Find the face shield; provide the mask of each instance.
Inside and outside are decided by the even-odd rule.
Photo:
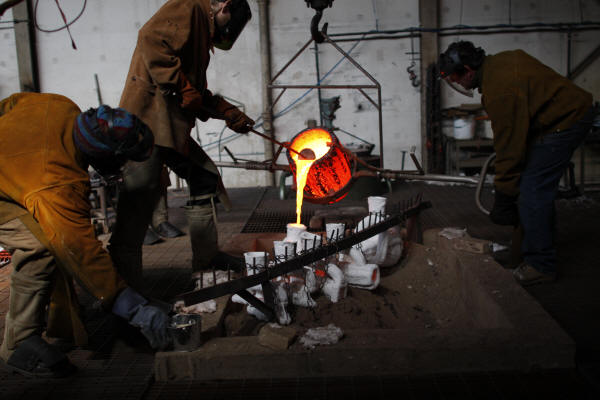
[[[450,77],[448,77],[443,79],[450,88],[459,93],[463,95],[471,98],[474,97],[474,90],[472,89],[467,89],[458,83],[452,81]]]
[[[217,23],[215,23],[215,31],[213,39],[213,46],[223,50],[230,50],[248,22],[251,18],[251,12],[247,0],[232,0],[228,7],[231,17],[225,26],[219,27]]]
[[[438,63],[439,73],[439,79],[443,80],[455,91],[468,97],[473,97],[474,93],[472,88],[468,89],[461,84],[461,78],[466,71],[464,66],[460,59],[458,52],[454,50],[450,50],[445,53],[440,54]]]

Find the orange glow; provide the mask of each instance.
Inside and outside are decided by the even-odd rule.
[[[327,131],[315,129],[310,131],[312,134],[307,134],[300,137],[291,144],[291,148],[299,152],[307,148],[313,150],[315,156],[315,160],[302,160],[297,153],[290,152],[291,157],[294,161],[296,168],[295,172],[297,189],[296,194],[296,208],[297,218],[296,223],[301,225],[301,211],[303,200],[305,187],[309,171],[312,165],[330,151],[331,137]]]
[[[315,154],[315,160],[299,160],[298,154],[288,151],[288,158],[296,180],[297,198],[297,222],[300,223],[300,216],[303,198],[310,202],[327,204],[339,201],[347,194],[352,178],[353,161],[334,135],[324,129],[316,128],[303,131],[294,137],[290,145],[292,149],[300,152],[306,148],[313,150]]]

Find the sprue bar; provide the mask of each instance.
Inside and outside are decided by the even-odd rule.
[[[186,306],[202,302],[229,294],[238,294],[269,317],[274,315],[271,308],[250,294],[246,289],[261,284],[266,287],[269,281],[277,277],[302,268],[305,266],[349,248],[392,227],[397,225],[409,217],[417,215],[422,210],[431,207],[431,202],[421,201],[419,196],[415,205],[402,211],[398,214],[384,219],[380,222],[327,245],[323,245],[307,251],[291,259],[278,263],[274,266],[258,273],[182,294],[177,296],[177,300],[183,300]],[[269,302],[265,296],[265,301]]]

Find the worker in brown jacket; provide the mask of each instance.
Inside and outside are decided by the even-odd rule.
[[[214,47],[229,50],[252,15],[246,0],[168,0],[139,31],[138,39],[121,99],[120,106],[135,114],[151,128],[156,137],[156,150],[148,161],[127,163],[124,172],[124,184],[120,192],[116,222],[110,242],[109,250],[120,272],[132,285],[142,285],[142,246],[146,229],[152,219],[152,212],[161,193],[160,176],[164,164],[187,182],[190,194],[185,211],[189,224],[189,231],[193,254],[192,264],[193,278],[200,276],[203,270],[210,267],[240,269],[244,266],[242,261],[219,251],[217,240],[215,204],[219,200],[228,210],[230,203],[215,165],[189,134],[197,119],[217,118],[225,120],[229,128],[239,133],[247,133],[254,124],[253,120],[221,97],[213,94],[207,88],[206,72]]]
[[[476,88],[482,93],[482,103],[491,121],[494,136],[495,162],[495,201],[489,217],[495,224],[516,226],[520,223],[523,229],[523,240],[521,248],[524,261],[514,271],[514,277],[523,285],[552,281],[556,278],[556,251],[554,247],[555,213],[554,204],[560,179],[565,170],[574,151],[591,128],[594,115],[593,96],[522,50],[506,51],[493,55],[486,55],[484,50],[467,41],[452,43],[439,59],[440,76],[466,94]]]
[[[109,255],[95,236],[90,213],[88,164],[107,179],[117,176],[122,165],[129,159],[140,161],[149,158],[153,143],[152,133],[139,119],[124,110],[103,106],[83,112],[68,98],[54,94],[18,93],[0,101],[0,245],[12,253],[12,268],[9,306],[5,322],[4,339],[0,348],[0,357],[11,370],[30,376],[58,377],[70,374],[75,369],[62,352],[42,339],[41,334],[45,330],[46,336],[70,339],[77,345],[86,344],[87,336],[80,318],[72,282],[72,277],[108,310],[126,319],[133,325],[139,327],[155,349],[168,345],[167,314],[127,286],[115,269]]]

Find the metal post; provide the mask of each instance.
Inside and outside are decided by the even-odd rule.
[[[269,0],[257,0],[259,8],[259,20],[261,59],[262,80],[263,92],[263,111],[262,115],[263,121],[263,129],[266,135],[275,140],[275,135],[273,123],[272,104],[272,94],[269,85],[271,81],[270,27],[269,24]],[[275,153],[274,144],[269,141],[264,141],[265,151],[265,155],[267,159],[272,159]],[[267,181],[269,186],[276,186],[276,179],[275,174],[267,173]]]
[[[12,10],[14,19],[21,21],[28,21],[16,23],[14,28],[18,66],[20,87],[20,91],[33,92],[39,92],[39,81],[37,61],[37,55],[35,43],[35,31],[33,21],[31,2],[28,0],[15,5]]]

